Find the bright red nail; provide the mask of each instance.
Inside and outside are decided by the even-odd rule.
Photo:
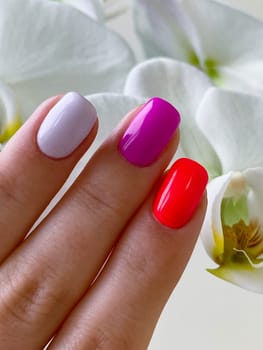
[[[185,158],[181,158],[175,162],[165,177],[154,201],[153,208],[153,212],[156,219],[164,225],[173,228],[179,228],[185,225],[190,219],[194,213],[200,202],[208,181],[208,175],[206,170],[198,163],[192,160]]]

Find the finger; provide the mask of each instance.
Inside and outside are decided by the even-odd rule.
[[[178,142],[178,136],[175,132],[179,122],[178,112],[165,101],[155,98],[132,113],[98,150],[78,179],[51,214],[6,262],[0,271],[0,280],[4,281],[2,290],[0,290],[0,327],[0,339],[5,339],[8,330],[15,329],[19,345],[12,339],[10,340],[14,350],[18,348],[35,349],[44,345],[78,300],[85,292],[102,266],[118,236],[141,204],[171,159]],[[12,283],[4,283],[11,279]]]
[[[61,186],[78,160],[88,148],[95,136],[97,127],[96,111],[88,101],[76,93],[70,93],[62,97],[55,97],[46,101],[36,110],[32,116],[9,142],[0,154],[0,200],[2,204],[0,212],[0,238],[1,242],[0,249],[0,263],[12,251],[25,236],[35,221]]]
[[[181,160],[173,166],[156,198],[154,212],[162,222],[155,220],[152,211],[153,194],[151,195],[137,215],[125,231],[109,260],[105,268],[91,289],[74,310],[48,349],[53,350],[70,350],[115,349],[145,350],[147,347],[159,316],[168,298],[178,281],[190,257],[200,230],[206,207],[206,198],[203,194],[207,181],[206,171],[194,162],[187,160]],[[159,208],[158,214],[155,207]],[[198,205],[197,211],[193,214]]]

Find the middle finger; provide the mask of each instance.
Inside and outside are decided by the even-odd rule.
[[[115,241],[153,186],[171,159],[178,142],[178,136],[175,132],[179,123],[179,113],[169,104],[161,99],[155,98],[133,112],[101,147],[91,160],[77,181],[63,199],[40,226],[35,231],[7,260],[0,269],[0,279],[2,283],[0,291],[0,341],[11,344],[12,350],[24,348],[29,350],[43,347],[66,316],[89,287],[110,252]],[[17,334],[5,342],[9,334]]]

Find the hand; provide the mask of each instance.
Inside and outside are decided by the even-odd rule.
[[[198,163],[185,159],[177,161],[160,186],[162,176],[176,149],[179,137],[177,129],[179,122],[178,112],[167,102],[156,98],[132,111],[122,122],[94,155],[72,187],[39,226],[25,239],[31,227],[63,184],[76,163],[88,148],[95,136],[98,124],[95,108],[77,93],[70,93],[62,97],[54,97],[44,102],[8,143],[0,155],[0,200],[2,204],[0,214],[0,348],[7,350],[32,350],[41,349],[53,338],[48,350],[146,349],[162,309],[184,270],[195,244],[203,219],[206,207],[205,188],[207,180],[206,172]]]

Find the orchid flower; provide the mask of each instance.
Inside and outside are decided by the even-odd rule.
[[[134,56],[127,44],[116,34],[112,32],[103,25],[70,6],[55,1],[39,0],[9,0],[0,2],[0,45],[1,49],[0,70],[0,143],[6,142],[15,131],[39,103],[50,96],[72,90],[85,94],[95,93],[101,91],[109,91],[118,92],[122,91],[127,73],[134,64]]]
[[[207,93],[198,110],[196,117],[197,123],[204,135],[215,151],[221,164],[221,175],[212,180],[208,186],[208,208],[202,231],[203,240],[206,250],[218,266],[214,269],[208,269],[211,273],[227,281],[253,291],[263,293],[263,165],[262,138],[263,120],[262,116],[263,106],[263,97],[212,89]]]
[[[262,139],[263,121],[262,115],[263,107],[263,97],[215,88],[206,75],[199,70],[187,64],[164,58],[148,60],[135,67],[128,76],[124,92],[129,95],[150,97],[157,95],[167,99],[177,106],[182,116],[180,150],[183,155],[198,160],[207,168],[210,176],[210,182],[208,186],[208,208],[201,234],[206,250],[216,264],[215,268],[208,271],[221,278],[247,289],[263,293],[263,143]]]
[[[234,90],[259,94],[263,94],[263,46],[260,39],[263,35],[263,22],[251,17],[246,14],[212,0],[150,0],[134,0],[134,18],[137,30],[144,46],[147,57],[164,56],[192,64],[207,74],[214,82],[218,86]]]

